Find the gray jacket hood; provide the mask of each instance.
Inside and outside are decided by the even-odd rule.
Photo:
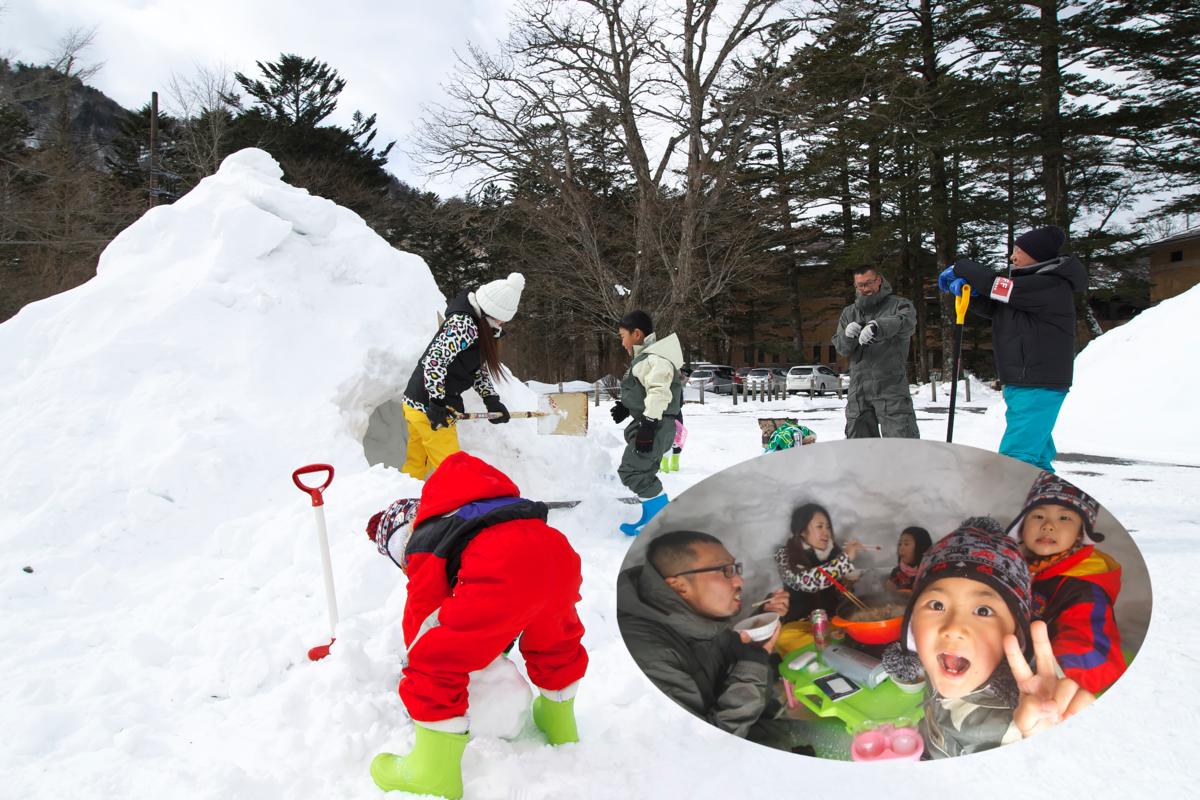
[[[714,619],[702,616],[691,609],[686,603],[666,582],[651,563],[628,568],[619,574],[617,585],[617,611],[669,627],[689,639],[706,640],[714,638],[730,628],[733,619]]]
[[[865,314],[869,315],[881,308],[887,299],[893,292],[889,282],[885,279],[882,279],[880,290],[870,296],[866,296],[856,293],[855,302],[855,306]]]
[[[1044,262],[1010,270],[1010,277],[1016,277],[1035,274],[1044,275],[1053,275],[1065,279],[1070,285],[1073,292],[1083,292],[1087,285],[1087,270],[1075,255],[1067,254]]]

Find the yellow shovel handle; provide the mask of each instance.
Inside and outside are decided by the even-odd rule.
[[[967,310],[969,305],[971,289],[969,284],[964,284],[960,295],[955,298],[956,320],[958,325],[964,324]]]

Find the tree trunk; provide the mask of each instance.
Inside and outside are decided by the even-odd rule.
[[[940,87],[933,16],[930,0],[921,0],[919,12],[923,78],[926,90],[926,134],[933,139],[928,150],[930,176],[931,220],[933,231],[936,263],[939,269],[954,263],[956,247],[955,237],[950,217],[949,196],[945,164],[945,148],[938,140],[943,129],[938,114]],[[953,300],[943,300],[942,305],[943,314],[942,337],[943,356],[941,364],[945,373],[953,346]]]
[[[1039,28],[1040,50],[1040,84],[1042,104],[1040,129],[1043,173],[1042,178],[1046,204],[1046,218],[1049,223],[1057,225],[1065,231],[1069,230],[1063,136],[1061,117],[1061,79],[1058,42],[1059,38],[1058,0],[1040,0],[1041,15]]]
[[[797,359],[803,360],[804,345],[803,330],[803,314],[801,308],[802,294],[800,284],[800,271],[799,258],[793,237],[793,230],[789,200],[791,194],[787,182],[786,156],[782,140],[781,125],[776,117],[774,123],[773,139],[776,167],[776,187],[777,205],[787,253],[786,260],[788,272],[788,281],[791,297],[792,349]]]

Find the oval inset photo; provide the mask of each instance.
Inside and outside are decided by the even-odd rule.
[[[976,448],[918,440],[844,440],[767,454],[713,475],[670,502],[631,546],[617,583],[618,622],[625,645],[658,690],[700,719],[735,736],[796,753],[850,761],[925,760],[972,754],[1021,741],[1064,723],[1119,682],[1145,639],[1152,606],[1146,565],[1127,530],[1094,498],[1064,477]]]

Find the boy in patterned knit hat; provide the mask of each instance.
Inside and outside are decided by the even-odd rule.
[[[1057,723],[1090,702],[1092,695],[1057,677],[1044,623],[1030,624],[1030,575],[1018,549],[992,518],[976,516],[928,549],[916,576],[912,598],[904,616],[901,641],[884,653],[884,662],[890,674],[913,681],[923,669],[929,680],[921,726],[928,758],[941,758],[978,752],[1016,741]],[[1031,651],[1036,658],[1037,672],[1031,671],[1027,658]]]
[[[1100,505],[1085,492],[1050,473],[1041,472],[1031,487],[1024,508],[1008,527],[1009,534],[1019,542],[1032,577],[1032,617],[1046,622],[1054,654],[1064,674],[1092,693],[1101,693],[1122,675],[1126,667],[1113,609],[1121,586],[1121,565],[1094,545],[1105,537],[1093,529]]]

